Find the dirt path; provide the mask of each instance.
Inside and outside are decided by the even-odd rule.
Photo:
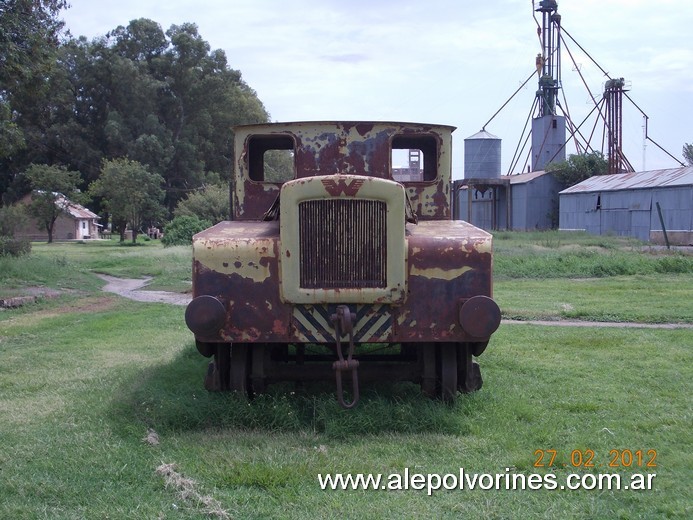
[[[140,290],[150,282],[152,278],[132,279],[118,278],[106,275],[98,274],[100,278],[106,281],[107,285],[103,287],[104,291],[115,293],[127,298],[143,302],[159,302],[177,305],[187,305],[191,299],[190,294],[182,294],[163,291],[156,291]],[[658,324],[611,322],[578,321],[572,320],[530,320],[526,321],[512,320],[503,320],[502,324],[525,324],[547,326],[576,327],[598,327],[631,328],[669,329],[688,328],[693,328],[693,324],[668,323]]]
[[[654,324],[627,322],[603,322],[587,321],[565,320],[530,320],[526,321],[514,320],[502,320],[502,324],[528,324],[546,326],[579,327],[602,327],[625,328],[671,329],[688,328],[693,328],[693,324],[677,323],[666,323]]]
[[[161,291],[142,290],[153,278],[147,277],[140,279],[130,279],[113,277],[108,275],[98,274],[99,277],[108,283],[101,289],[104,291],[114,293],[129,299],[142,302],[153,302],[166,303],[176,305],[187,305],[191,299],[191,295]]]

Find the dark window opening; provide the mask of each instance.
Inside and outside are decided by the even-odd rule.
[[[552,127],[553,129],[557,129],[557,121],[558,120],[554,119],[552,121]]]
[[[601,196],[599,195],[598,194],[596,204],[596,208],[597,210],[601,209]]]
[[[391,162],[392,168],[392,178],[399,182],[419,182],[432,181],[437,178],[438,146],[435,137],[428,135],[417,135],[415,136],[397,136],[393,138]]]
[[[248,139],[248,163],[250,180],[261,182],[274,182],[281,183],[295,178],[294,152],[295,148],[294,140],[291,136],[281,135],[271,135],[267,136],[253,136]]]

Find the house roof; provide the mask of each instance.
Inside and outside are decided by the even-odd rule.
[[[99,216],[88,209],[78,204],[71,201],[61,194],[57,194],[58,195],[56,202],[61,208],[74,218],[79,219],[99,219]]]
[[[657,170],[608,175],[594,176],[560,192],[560,194],[579,193],[602,191],[613,191],[633,189],[642,189],[660,187],[687,186],[693,186],[693,167],[683,167],[681,168]]]
[[[547,172],[544,170],[534,171],[507,176],[510,180],[510,184],[522,184],[543,176],[551,172]]]
[[[54,192],[56,205],[67,213],[70,217],[77,219],[98,219],[101,217],[93,212],[77,203],[71,201],[62,194]],[[31,198],[31,194],[27,194],[22,200],[27,201]],[[41,189],[36,192],[42,193]]]

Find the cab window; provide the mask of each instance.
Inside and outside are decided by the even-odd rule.
[[[393,179],[399,182],[421,182],[432,181],[437,178],[437,140],[432,136],[423,135],[409,136],[400,135],[393,138],[391,160]]]
[[[259,182],[281,183],[295,178],[295,143],[292,136],[284,135],[258,135],[249,137],[248,146],[248,168],[250,179]]]

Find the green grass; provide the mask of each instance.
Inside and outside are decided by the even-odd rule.
[[[29,257],[17,259],[0,256],[0,295],[10,289],[20,289],[27,286],[43,286],[56,289],[93,289],[104,284],[93,273],[101,273],[120,277],[139,278],[147,276],[155,278],[148,288],[154,290],[165,290],[177,292],[185,292],[190,290],[191,267],[191,247],[179,246],[164,248],[159,241],[139,242],[134,246],[129,242],[121,244],[116,239],[105,241],[38,243],[32,244],[33,252]]]
[[[494,234],[494,274],[497,280],[532,278],[550,279],[555,278],[583,278],[642,275],[693,274],[693,255],[673,251],[658,251],[650,249],[630,238],[589,235],[585,233],[549,231],[550,232],[517,233],[501,232]]]
[[[486,383],[479,393],[462,397],[452,406],[422,398],[414,385],[367,388],[359,408],[351,412],[338,409],[330,388],[315,388],[293,394],[284,387],[250,404],[232,395],[209,394],[200,387],[206,361],[197,354],[181,319],[181,309],[158,304],[148,305],[108,297],[69,309],[50,308],[0,321],[0,441],[4,448],[0,455],[0,517],[7,518],[203,518],[205,507],[193,500],[183,501],[155,470],[163,463],[174,464],[182,476],[193,479],[199,495],[209,495],[234,518],[348,518],[457,517],[461,515],[503,518],[648,518],[685,517],[690,511],[691,457],[691,336],[689,331],[569,329],[515,325],[502,327],[481,359]],[[556,449],[559,454],[554,474],[565,478],[571,450],[595,450],[595,463],[608,464],[610,449],[658,450],[655,491],[561,491],[441,491],[428,498],[424,492],[331,492],[319,490],[316,474],[331,472],[403,473],[406,468],[423,473],[485,472],[546,472],[533,467],[536,449]],[[153,447],[142,441],[150,428],[157,432],[161,443]],[[616,470],[626,476],[638,471],[632,467]]]
[[[574,319],[583,320],[651,323],[693,323],[693,304],[691,300],[691,287],[693,283],[693,274],[682,274],[619,276],[600,278],[570,279],[557,278],[541,279],[498,279],[494,285],[494,297],[501,308],[503,317],[522,320],[539,319]]]
[[[273,385],[268,394],[248,403],[234,395],[207,393],[201,383],[208,360],[197,354],[180,307],[133,302],[100,292],[94,270],[122,276],[155,276],[160,286],[184,287],[189,278],[190,248],[166,249],[151,243],[135,247],[96,243],[35,245],[33,255],[22,260],[0,259],[0,288],[40,285],[80,290],[71,295],[0,314],[0,518],[425,518],[689,518],[693,513],[693,420],[690,396],[693,392],[693,333],[689,330],[542,327],[527,325],[502,325],[479,360],[485,382],[480,392],[462,396],[452,405],[425,399],[415,385],[363,385],[361,404],[352,412],[338,408],[331,385]],[[671,257],[688,266],[689,256],[647,252],[621,239],[577,236],[572,244],[564,235],[515,234],[496,240],[496,296],[507,317],[692,322],[690,269],[583,278],[516,276],[503,271],[504,257],[536,257],[534,274],[549,271],[557,255],[579,247],[597,248],[584,264],[599,265],[616,253],[641,268]],[[469,473],[555,473],[560,481],[571,471],[571,452],[593,450],[596,468],[576,468],[577,473],[616,472],[626,477],[644,468],[607,468],[610,450],[657,450],[654,491],[565,491],[439,491],[428,497],[424,491],[320,491],[318,473],[457,473],[462,466]],[[538,449],[557,451],[556,468],[534,468]],[[156,468],[174,463],[169,485]],[[158,445],[143,441],[151,430],[158,434]]]

